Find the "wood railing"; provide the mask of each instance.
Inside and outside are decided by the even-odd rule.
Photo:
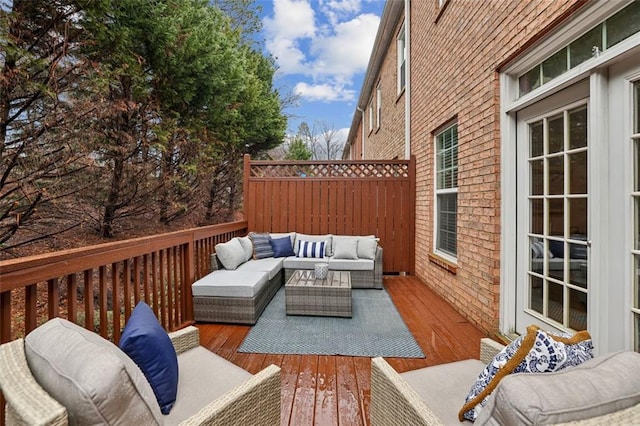
[[[0,262],[0,344],[25,335],[48,319],[59,316],[66,318],[117,343],[122,329],[138,301],[143,300],[152,308],[165,329],[171,331],[193,321],[191,283],[209,272],[209,258],[216,244],[247,233],[247,221],[216,225],[50,253]]]

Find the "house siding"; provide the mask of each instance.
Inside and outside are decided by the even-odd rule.
[[[415,239],[416,275],[471,322],[489,335],[499,332],[500,310],[500,201],[500,90],[498,66],[517,55],[584,1],[576,0],[562,2],[497,0],[449,0],[442,12],[435,1],[412,1],[410,6],[411,154],[416,156],[416,234]],[[434,134],[453,120],[458,124],[458,167],[457,260],[453,263],[434,254]],[[365,142],[365,158],[404,158],[404,94],[397,98],[396,44],[394,39],[389,45],[377,81],[381,81],[383,89],[383,118],[380,130],[369,135]],[[375,86],[370,89],[371,100],[375,100]],[[397,31],[403,26],[400,18]]]

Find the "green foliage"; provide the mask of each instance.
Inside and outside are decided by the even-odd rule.
[[[305,161],[309,160],[313,157],[313,153],[302,139],[296,136],[289,144],[287,152],[285,159],[290,160],[294,160]]]

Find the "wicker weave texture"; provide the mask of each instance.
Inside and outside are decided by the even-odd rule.
[[[27,363],[23,339],[18,339],[0,346],[0,387],[6,400],[5,419],[7,425],[68,425],[67,410],[54,399],[40,386],[32,375]]]
[[[438,418],[417,394],[383,358],[378,357],[371,360],[371,390],[370,413],[371,424],[378,426],[415,425],[415,426],[442,425]]]
[[[346,271],[329,271],[327,278],[323,280],[314,278],[314,271],[307,271],[299,270],[285,283],[285,304],[287,315],[302,315],[352,317],[352,293],[350,279],[350,273]]]
[[[193,326],[189,326],[171,333],[169,335],[177,355],[178,355],[188,350],[199,346],[199,329]]]
[[[492,339],[486,338],[482,338],[480,344],[480,360],[486,364],[493,360],[493,359],[505,346],[499,343]]]

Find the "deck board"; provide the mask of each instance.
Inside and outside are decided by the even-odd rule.
[[[282,425],[369,425],[370,377],[370,359],[365,357],[299,355],[255,354],[239,353],[237,349],[249,330],[249,326],[218,324],[197,324],[201,334],[201,344],[253,374],[273,363],[282,368],[282,397],[281,401]],[[426,359],[386,358],[399,373],[437,364],[478,357],[480,339],[485,336],[442,299],[415,277],[384,277],[384,284],[399,312],[425,354]]]

